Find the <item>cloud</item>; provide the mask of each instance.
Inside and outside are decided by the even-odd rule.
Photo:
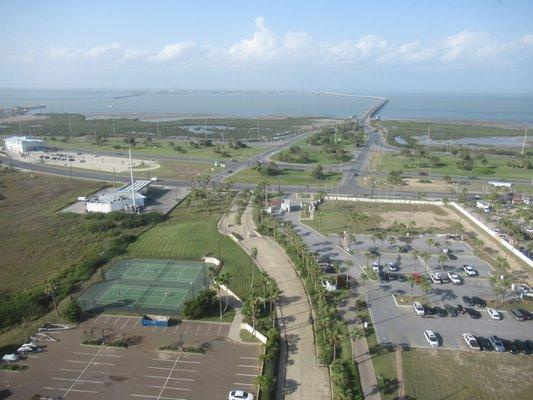
[[[442,53],[440,59],[447,63],[457,61],[470,61],[483,59],[495,54],[497,50],[497,47],[493,41],[489,33],[482,31],[477,32],[466,29],[458,33],[447,37],[440,46]]]
[[[276,49],[276,40],[273,34],[266,26],[264,17],[260,16],[254,20],[257,30],[252,37],[243,39],[239,42],[231,46],[229,50],[230,55],[238,59],[264,59],[273,58],[278,53],[278,49]]]
[[[523,35],[522,42],[525,45],[529,45],[533,44],[533,34],[528,34],[524,36]]]
[[[150,49],[130,48],[126,48],[123,53],[121,60],[122,62],[139,61],[145,60],[153,54],[153,51],[149,50]]]
[[[94,61],[101,61],[117,55],[122,48],[121,44],[117,42],[112,43],[104,45],[95,46],[84,52],[84,57],[89,60]]]
[[[307,33],[303,32],[288,32],[283,39],[282,43],[285,48],[290,51],[297,51],[302,49],[306,47],[311,41],[311,37]]]
[[[159,62],[169,61],[181,58],[186,55],[191,53],[196,47],[196,42],[188,40],[190,41],[187,41],[171,44],[165,46],[159,51],[155,55],[148,57],[148,61]]]
[[[52,60],[63,59],[76,59],[81,54],[76,50],[69,46],[53,46],[45,49],[46,55],[47,58]]]

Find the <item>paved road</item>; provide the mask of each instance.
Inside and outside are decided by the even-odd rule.
[[[258,250],[257,263],[271,276],[275,279],[282,293],[279,303],[281,314],[282,331],[287,341],[287,355],[284,386],[280,388],[288,400],[327,399],[331,398],[328,370],[316,364],[314,337],[312,326],[310,322],[311,308],[306,294],[303,285],[284,251],[275,243],[269,239],[260,237],[254,234],[255,226],[252,217],[251,208],[248,207],[244,212],[242,218],[242,225],[229,226],[228,221],[234,221],[228,217],[221,228],[239,233],[244,239],[239,243],[249,251],[255,246]],[[278,396],[282,392],[278,391]]]

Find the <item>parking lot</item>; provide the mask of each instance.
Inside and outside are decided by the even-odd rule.
[[[0,394],[6,394],[5,398],[26,400],[37,394],[46,399],[75,399],[86,400],[109,399],[138,399],[193,400],[226,398],[229,390],[240,389],[254,392],[253,380],[260,372],[260,346],[253,344],[238,344],[226,338],[231,324],[211,322],[183,321],[177,325],[166,327],[141,327],[138,317],[102,315],[82,324],[76,329],[50,333],[59,341],[46,343],[45,351],[30,356],[22,363],[28,366],[27,370],[19,373],[0,371]],[[81,345],[90,333],[129,337],[134,344],[127,349]],[[209,343],[205,354],[169,352],[157,351],[158,347],[181,341],[186,345]]]
[[[442,235],[433,235],[415,236],[401,240],[396,236],[394,242],[375,240],[369,235],[357,234],[355,241],[348,244],[351,254],[340,247],[344,245],[337,235],[324,236],[299,222],[296,213],[291,213],[284,218],[295,223],[295,229],[318,257],[327,257],[334,263],[343,263],[350,259],[355,266],[348,271],[355,280],[360,280],[363,268],[373,262],[366,257],[370,248],[374,248],[382,255],[372,260],[380,263],[384,272],[388,271],[386,264],[390,262],[395,263],[399,269],[398,273],[407,275],[416,272],[427,275],[436,271],[444,275],[451,271],[461,276],[462,284],[456,285],[451,283],[433,284],[427,296],[416,284],[413,289],[413,296],[426,296],[431,305],[438,306],[463,304],[463,296],[476,296],[486,300],[495,297],[488,282],[493,270],[490,265],[477,257],[469,246],[459,238]],[[454,349],[466,349],[462,336],[465,332],[480,336],[498,335],[508,339],[533,339],[533,321],[517,321],[507,312],[502,313],[503,319],[499,321],[490,319],[485,309],[480,309],[481,318],[475,320],[466,315],[461,315],[457,317],[419,316],[415,314],[409,301],[404,305],[396,305],[393,294],[408,296],[412,293],[410,283],[391,280],[384,282],[373,282],[366,285],[365,292],[367,303],[379,343],[417,347],[430,347],[423,335],[424,330],[430,329],[437,333],[443,347]],[[479,272],[476,277],[468,277],[462,269],[464,263],[473,267]],[[413,249],[420,254],[426,252],[432,255],[426,263],[420,255],[415,259]],[[445,259],[440,263],[439,255],[444,253],[444,248],[448,249]],[[405,247],[406,252],[399,251],[396,246]]]

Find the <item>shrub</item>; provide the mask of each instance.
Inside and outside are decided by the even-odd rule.
[[[203,289],[195,298],[187,300],[184,304],[182,312],[185,317],[193,319],[204,317],[208,316],[213,308],[216,304],[216,298],[215,300],[216,293],[214,290],[208,289]]]
[[[83,311],[81,307],[77,301],[73,299],[71,299],[66,305],[62,312],[62,314],[68,321],[75,322],[80,322],[82,318],[83,314]]]

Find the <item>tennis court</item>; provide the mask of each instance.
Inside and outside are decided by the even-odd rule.
[[[166,315],[177,315],[185,301],[194,297],[199,291],[208,286],[205,263],[192,261],[133,259],[120,260],[105,273],[105,281],[93,285],[82,294],[78,300],[84,309],[100,311],[119,310],[140,313],[154,313]]]

